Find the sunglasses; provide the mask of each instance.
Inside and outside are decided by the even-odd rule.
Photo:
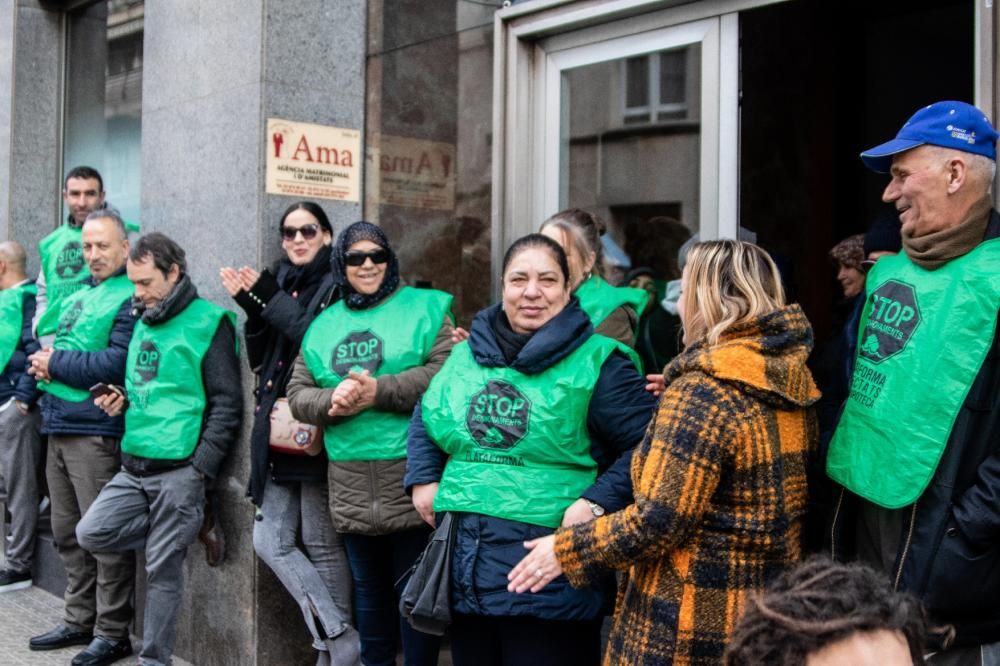
[[[305,241],[313,240],[317,236],[320,231],[320,225],[314,223],[310,223],[297,228],[282,226],[281,231],[282,239],[286,241],[293,241],[300,232]]]
[[[344,256],[344,261],[346,265],[354,267],[359,267],[365,264],[367,259],[371,259],[374,264],[383,264],[388,262],[389,258],[389,252],[383,248],[369,252],[353,251],[346,252]]]

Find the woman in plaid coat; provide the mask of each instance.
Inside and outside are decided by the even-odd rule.
[[[562,573],[575,585],[586,585],[610,569],[626,573],[604,659],[604,664],[718,664],[747,597],[800,559],[802,523],[807,504],[807,468],[818,437],[813,407],[820,395],[805,364],[812,345],[812,329],[798,305],[786,305],[777,269],[765,252],[751,244],[730,240],[699,243],[691,250],[683,276],[680,306],[686,350],[665,369],[665,387],[655,419],[633,457],[631,469],[635,503],[620,511],[525,544],[531,551],[509,575],[512,592],[536,592]]]

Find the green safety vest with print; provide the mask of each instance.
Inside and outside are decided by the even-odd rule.
[[[580,284],[574,293],[578,297],[581,307],[588,316],[592,324],[595,328],[603,322],[614,310],[624,305],[630,305],[635,311],[637,316],[641,316],[649,301],[649,295],[645,290],[628,287],[614,287],[599,276],[592,275],[589,279]]]
[[[984,242],[968,253],[930,272],[911,262],[905,254],[879,259],[867,277],[867,298],[860,320],[856,361],[850,392],[829,449],[827,475],[854,493],[889,510],[912,504],[926,489],[942,456],[956,418],[994,340],[1000,297],[1000,239]]]
[[[180,312],[166,321],[152,325],[138,321],[129,345],[126,364],[125,387],[129,402],[125,415],[125,431],[120,450],[128,455],[159,460],[179,460],[187,458],[194,452],[201,434],[206,398],[202,373],[202,363],[223,318],[227,316],[235,329],[236,315],[204,299],[196,298]]]
[[[116,315],[124,302],[132,298],[134,287],[125,274],[107,278],[96,286],[77,293],[65,301],[53,344],[55,350],[94,352],[107,348]],[[90,398],[89,390],[82,388],[72,387],[54,379],[50,383],[38,382],[38,388],[67,401],[79,402]]]
[[[18,346],[22,332],[23,314],[23,304],[25,294],[36,294],[36,286],[32,281],[20,285],[0,290],[0,371],[5,369]]]
[[[476,363],[467,341],[455,346],[441,371],[436,375],[422,399],[422,418],[429,437],[449,456],[434,502],[435,511],[471,512],[553,528],[560,526],[564,512],[597,477],[597,463],[592,459],[587,417],[592,393],[605,360],[617,348],[638,363],[630,349],[615,341],[595,333],[571,354],[538,375],[527,375],[507,367],[485,367]]]
[[[89,268],[84,258],[82,243],[82,228],[65,223],[42,239],[39,245],[41,268],[45,281],[46,308],[36,325],[36,335],[41,336],[56,332],[61,315],[62,308],[78,290],[90,288],[84,282],[90,275]]]
[[[443,292],[404,286],[376,306],[363,310],[350,310],[342,300],[327,308],[312,322],[303,340],[302,352],[305,363],[319,387],[334,388],[353,371],[368,370],[372,377],[397,374],[425,364],[446,314],[450,316],[453,296]],[[406,454],[406,437],[410,414],[383,411],[372,407],[324,428],[324,440],[329,460],[336,461],[388,460],[404,458]]]

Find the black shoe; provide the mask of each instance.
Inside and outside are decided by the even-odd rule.
[[[29,642],[29,648],[35,651],[60,649],[66,647],[80,645],[86,645],[90,643],[93,637],[92,632],[88,631],[84,632],[71,630],[61,623],[53,629],[46,633],[31,638]]]
[[[76,655],[71,662],[71,666],[102,666],[107,665],[131,655],[133,651],[131,643],[128,638],[116,640],[95,636],[86,649]]]
[[[18,572],[11,569],[4,569],[0,571],[0,593],[29,588],[32,584],[31,572]]]

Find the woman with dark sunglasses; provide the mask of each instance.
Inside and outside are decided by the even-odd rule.
[[[366,222],[356,222],[340,233],[333,251],[334,273],[343,288],[343,299],[325,310],[307,330],[288,391],[293,416],[302,421],[324,426],[324,441],[329,461],[330,511],[334,526],[342,535],[352,570],[363,663],[367,665],[395,664],[398,639],[401,635],[405,665],[437,664],[439,638],[414,631],[399,615],[397,582],[407,571],[426,545],[431,530],[420,518],[403,489],[408,422],[413,408],[451,351],[452,296],[439,291],[401,286],[397,259],[381,229]]]
[[[357,633],[351,626],[351,577],[342,542],[330,521],[327,506],[327,462],[325,456],[295,455],[272,448],[272,412],[280,413],[292,367],[303,335],[312,320],[338,294],[330,265],[332,229],[326,214],[316,203],[305,201],[293,204],[283,213],[279,227],[285,255],[270,269],[259,273],[250,267],[224,268],[219,272],[225,288],[246,313],[245,338],[250,365],[257,378],[256,399],[251,436],[251,471],[248,493],[257,507],[252,538],[257,555],[271,568],[301,608],[321,664],[357,664],[360,647]]]

